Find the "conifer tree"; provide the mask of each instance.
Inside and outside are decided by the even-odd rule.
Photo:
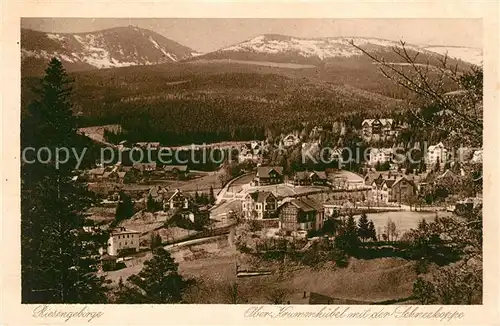
[[[91,228],[90,222],[81,214],[91,203],[91,196],[84,186],[71,180],[74,161],[57,166],[52,158],[48,163],[22,161],[21,169],[21,267],[22,303],[105,303],[105,278],[97,276],[99,261],[98,249],[106,243],[106,236],[96,228]],[[45,146],[55,155],[55,148],[70,148],[78,147],[77,122],[72,113],[70,81],[60,61],[52,58],[41,82],[41,87],[35,90],[38,97],[29,107],[29,114],[23,119],[21,133],[22,150],[28,147],[40,148]]]
[[[146,208],[148,212],[155,212],[157,209],[157,204],[154,200],[151,194],[148,194],[148,196],[146,204]]]
[[[128,281],[132,286],[125,286],[121,292],[118,299],[119,303],[153,303],[157,304],[174,303],[179,303],[182,298],[182,294],[187,284],[178,273],[178,265],[171,256],[170,253],[161,247],[154,250],[152,259],[145,262],[143,269],[136,275],[129,276]]]
[[[162,239],[160,235],[158,233],[154,232],[151,234],[150,243],[150,248],[153,253],[154,251],[154,250],[162,245]]]
[[[369,239],[370,237],[373,241],[377,241],[377,239],[376,230],[374,224],[372,220],[370,220],[368,225],[368,229]]]
[[[131,217],[134,215],[134,205],[130,197],[122,191],[121,193],[120,191],[120,200],[117,206],[115,216],[115,221],[118,222]]]
[[[335,246],[340,249],[348,253],[353,254],[358,249],[359,243],[358,232],[356,222],[353,215],[350,215],[343,223],[339,231],[339,235],[335,239]]]
[[[358,222],[358,236],[364,241],[370,238],[369,221],[367,217],[366,213],[362,213]]]
[[[212,186],[210,186],[209,197],[209,204],[213,205],[214,203],[215,205],[216,199],[214,194],[214,190]]]

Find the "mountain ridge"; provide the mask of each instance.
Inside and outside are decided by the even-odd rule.
[[[116,27],[92,32],[70,33],[52,33],[42,32],[30,29],[21,29],[21,47],[22,69],[38,71],[37,66],[41,66],[52,57],[59,57],[67,69],[72,71],[140,65],[148,65],[175,62],[194,56],[197,52],[190,48],[167,38],[151,30],[130,26],[127,27]]]
[[[401,42],[375,37],[355,37],[347,36],[325,37],[298,37],[280,34],[260,34],[245,40],[199,56],[195,59],[230,59],[264,61],[274,61],[285,62],[309,64],[319,64],[338,59],[357,57],[363,56],[363,52],[352,46],[350,41],[368,51],[384,57],[388,56],[395,60],[399,59],[391,52],[393,47],[401,47]],[[463,61],[464,63],[481,64],[477,58],[483,57],[480,49],[461,47],[442,47],[419,45],[405,43],[406,49],[415,52],[419,52],[435,61],[444,55],[443,49],[453,49],[449,55],[451,59]]]

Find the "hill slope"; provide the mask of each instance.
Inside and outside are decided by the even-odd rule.
[[[260,70],[258,66],[239,65],[172,63],[160,65],[115,68],[72,73],[71,77],[75,80],[73,99],[77,110],[82,112],[82,122],[87,125],[120,124],[131,133],[129,140],[137,138],[146,141],[161,141],[166,144],[178,145],[207,141],[240,140],[261,138],[266,127],[292,128],[306,121],[319,123],[335,120],[348,113],[372,114],[389,112],[400,106],[402,101],[349,85],[337,84],[314,78],[304,78],[299,75],[274,69]],[[34,94],[28,90],[38,82],[35,78],[23,78],[23,106],[30,102]]]
[[[403,60],[393,53],[392,48],[402,46],[399,42],[375,38],[347,37],[301,38],[275,34],[264,34],[217,51],[198,56],[196,60],[222,59],[281,62],[321,65],[344,59],[353,59],[352,62],[368,60],[360,50],[352,46],[351,42],[367,51],[388,61],[401,62]],[[423,63],[428,61],[432,64],[437,64],[442,56],[442,52],[415,45],[408,44],[404,47],[413,54],[421,53],[419,60]]]
[[[50,58],[57,57],[62,61],[68,71],[86,70],[91,69],[143,65],[148,65],[179,61],[195,55],[195,51],[187,47],[168,39],[161,35],[149,30],[129,26],[108,29],[89,33],[47,33],[26,29],[21,29],[21,53],[23,74],[37,74],[41,72]]]

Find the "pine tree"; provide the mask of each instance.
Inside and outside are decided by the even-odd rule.
[[[91,223],[81,213],[91,205],[91,196],[84,186],[71,181],[72,171],[75,166],[73,161],[57,166],[53,160],[47,163],[21,163],[21,267],[22,303],[102,303],[106,300],[105,278],[97,276],[99,261],[98,249],[106,243],[106,236],[96,228],[87,229]],[[77,122],[72,113],[70,98],[71,89],[69,80],[60,62],[56,59],[52,59],[41,82],[41,87],[35,91],[39,98],[29,105],[29,113],[22,122],[21,136],[23,149],[29,146],[36,148],[46,147],[53,151],[56,147],[69,149],[78,147]]]
[[[160,235],[158,233],[154,232],[151,235],[150,244],[150,248],[153,253],[155,249],[162,246],[162,239]]]
[[[131,217],[134,215],[134,205],[130,197],[122,191],[121,193],[120,191],[120,200],[117,206],[115,214],[115,221],[118,222]]]
[[[339,235],[335,239],[335,246],[340,249],[344,250],[346,252],[351,254],[355,253],[359,246],[358,231],[357,227],[356,222],[353,215],[350,215],[341,227],[339,231]]]
[[[148,212],[155,212],[157,209],[157,204],[154,200],[151,194],[148,194],[148,196],[146,204],[146,208]]]
[[[139,274],[130,276],[127,281],[133,285],[124,291],[125,295],[122,295],[120,301],[124,303],[177,303],[181,301],[183,291],[186,287],[186,283],[178,273],[178,265],[171,256],[169,252],[160,247],[155,249],[152,260],[146,261],[143,268]]]
[[[212,186],[210,186],[209,197],[209,204],[213,205],[214,203],[215,205],[216,199],[214,194],[214,190]]]
[[[370,237],[373,241],[377,241],[377,239],[376,230],[374,224],[372,220],[370,220],[368,225],[368,229],[369,239]]]
[[[367,217],[366,213],[362,213],[358,222],[358,236],[364,241],[370,238],[369,222]]]

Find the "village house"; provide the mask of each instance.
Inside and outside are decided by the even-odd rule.
[[[258,142],[252,142],[248,144],[244,144],[241,148],[238,154],[238,161],[241,163],[247,161],[252,161],[257,163],[262,161],[264,149],[264,145]]]
[[[371,186],[371,199],[376,202],[387,203],[393,202],[402,203],[406,203],[410,201],[415,195],[417,191],[417,187],[414,182],[414,181],[404,176],[398,176],[394,174],[385,179],[380,173],[379,177],[373,180]]]
[[[305,197],[299,198],[290,198],[283,203],[278,209],[279,225],[280,230],[281,230],[288,234],[297,234],[297,232],[304,231],[320,230],[323,226],[324,218],[324,209],[322,205],[313,199]]]
[[[210,213],[207,207],[205,206],[197,207],[199,206],[192,206],[191,208],[181,212],[180,214],[185,218],[189,219],[192,223],[199,225],[202,225],[209,221],[210,217]]]
[[[391,162],[393,158],[393,152],[392,148],[373,148],[370,150],[369,157],[369,165],[373,166],[377,165],[377,163],[381,164],[387,162]]]
[[[278,201],[276,197],[272,192],[264,191],[255,191],[257,192],[248,193],[244,198],[242,202],[242,212],[244,217],[250,219],[261,219],[274,218],[278,205]]]
[[[166,211],[170,209],[189,209],[190,207],[190,201],[188,197],[184,196],[184,194],[178,189],[176,189],[173,193],[171,192],[166,193],[164,197],[163,203],[163,207],[164,211]]]
[[[328,179],[326,173],[323,171],[299,171],[294,173],[292,180],[293,185],[297,186],[302,185],[300,186],[307,185],[323,185],[327,184]]]
[[[155,202],[157,203],[161,203],[167,198],[172,196],[173,192],[169,192],[168,188],[157,185],[151,187],[148,192],[146,196],[146,201],[149,197],[150,198]]]
[[[160,148],[160,143],[158,142],[136,142],[134,145],[134,147],[139,148],[145,150],[159,150]]]
[[[390,179],[386,179],[379,175],[379,177],[373,180],[371,185],[371,199],[375,202],[388,203],[391,195],[391,188],[395,181],[396,181],[395,176]]]
[[[186,165],[165,165],[163,169],[165,173],[165,177],[171,179],[179,179],[183,180],[188,178],[189,170],[188,166]]]
[[[408,203],[412,201],[415,197],[417,191],[417,187],[414,182],[414,181],[407,178],[403,176],[399,178],[392,184],[390,198],[389,200],[392,202],[403,203]]]
[[[123,183],[125,176],[127,172],[123,170],[120,164],[118,164],[112,167],[106,167],[104,172],[102,176],[102,179],[106,181],[119,183]]]
[[[300,138],[296,135],[292,133],[287,135],[282,139],[282,143],[285,148],[294,146],[300,143]]]
[[[110,271],[115,270],[117,265],[117,261],[118,257],[117,256],[113,256],[108,254],[105,254],[101,256],[101,269],[104,271]]]
[[[436,145],[429,146],[425,157],[425,162],[428,170],[432,170],[437,164],[441,171],[446,163],[448,156],[448,151],[445,147],[442,142],[441,142]]]
[[[307,153],[312,156],[314,156],[318,154],[320,154],[321,149],[320,147],[321,145],[319,141],[315,141],[313,142],[308,142],[302,143],[301,147],[302,149],[302,153]]]
[[[364,138],[370,138],[374,136],[385,137],[394,135],[394,119],[365,119],[362,123],[362,130]]]
[[[456,173],[449,169],[447,169],[447,170],[438,176],[436,177],[436,181],[438,180],[446,182],[454,182],[460,179],[460,175]]]
[[[87,174],[88,176],[89,181],[97,181],[102,180],[105,172],[105,170],[103,167],[99,167],[97,168],[96,168],[89,170]]]
[[[402,176],[402,174],[397,172],[391,171],[371,171],[366,174],[364,178],[364,182],[365,186],[370,187],[372,186],[374,180],[377,179],[396,179],[396,177]]]
[[[134,253],[139,251],[140,238],[140,232],[128,229],[122,227],[118,227],[111,231],[109,239],[108,238],[107,254],[111,256],[116,256],[123,255],[129,253]]]
[[[472,157],[471,162],[474,163],[479,164],[483,162],[483,151],[481,150],[475,150]]]
[[[157,164],[155,163],[137,163],[133,164],[133,169],[138,173],[142,175],[143,174],[148,174],[154,171],[156,171],[157,167]]]
[[[349,200],[330,200],[328,201],[323,203],[324,215],[325,216],[343,215],[347,214],[352,213],[355,208],[356,207],[354,203]]]
[[[277,166],[259,166],[257,170],[254,180],[255,185],[260,186],[278,184],[283,182],[283,167]]]

